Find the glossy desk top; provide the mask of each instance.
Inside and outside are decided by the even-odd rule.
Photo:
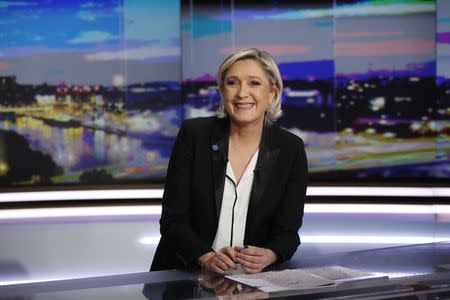
[[[317,288],[310,290],[301,290],[270,293],[265,293],[253,288],[243,287],[227,279],[202,277],[202,285],[199,280],[200,274],[182,271],[167,271],[124,274],[109,276],[24,284],[5,286],[0,286],[0,299],[150,299],[173,299],[216,298],[216,295],[230,295],[230,298],[242,299],[282,297],[316,299],[345,297],[345,299],[392,299],[402,297],[402,299],[415,299],[420,295],[433,296],[433,299],[450,297],[450,248],[450,242],[437,243],[396,247],[305,257],[296,254],[291,261],[277,267],[277,269],[310,267],[336,265],[374,273],[385,274],[389,276],[388,280],[373,280],[342,284],[337,286]]]

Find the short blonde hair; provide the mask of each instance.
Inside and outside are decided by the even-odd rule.
[[[283,84],[280,72],[276,63],[269,53],[255,48],[250,48],[237,51],[233,53],[224,60],[218,71],[217,78],[217,82],[221,96],[219,109],[218,107],[217,112],[218,118],[224,118],[228,116],[228,114],[223,104],[222,94],[226,73],[232,64],[239,60],[248,59],[252,59],[260,63],[263,68],[270,83],[276,90],[274,99],[266,111],[264,121],[266,125],[269,125],[276,121],[282,114],[281,103],[281,97],[283,88]]]

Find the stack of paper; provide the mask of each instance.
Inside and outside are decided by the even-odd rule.
[[[298,269],[291,269],[280,271],[276,271],[264,272],[256,274],[250,274],[228,275],[227,278],[249,286],[255,287],[263,291],[270,292],[288,290],[297,290],[308,289],[339,284],[345,282],[369,279],[372,278],[387,278],[387,276],[378,276],[374,274],[360,271],[339,266],[329,266],[325,267],[310,268]]]

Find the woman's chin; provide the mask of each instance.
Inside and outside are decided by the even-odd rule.
[[[239,126],[256,125],[262,125],[263,123],[263,118],[260,118],[253,116],[233,115],[230,119],[232,123]]]

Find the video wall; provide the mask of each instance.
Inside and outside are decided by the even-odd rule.
[[[418,0],[324,1],[204,1],[144,0],[58,1],[54,0],[24,1],[0,1],[0,170],[0,186],[42,186],[164,182],[168,159],[179,127],[183,119],[214,115],[220,99],[215,80],[217,69],[225,57],[235,50],[247,47],[257,47],[271,53],[279,64],[285,85],[283,93],[283,114],[279,125],[304,138],[311,180],[374,181],[445,182],[450,176],[450,2]]]

